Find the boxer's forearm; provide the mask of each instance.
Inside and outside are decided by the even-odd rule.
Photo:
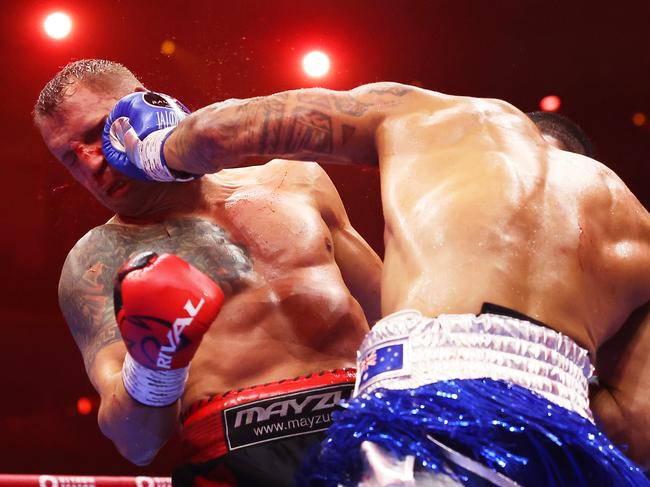
[[[252,159],[257,162],[277,158],[337,163],[377,164],[375,132],[382,119],[406,100],[412,88],[392,83],[379,83],[358,88],[348,92],[339,92],[319,88],[289,91],[268,96],[241,100],[230,100],[203,108],[181,122],[164,144],[164,158],[171,169],[197,174],[211,173],[223,168],[248,165]]]
[[[590,390],[590,405],[595,416],[605,432],[614,443],[621,446],[626,455],[647,470],[650,466],[650,301],[645,303],[631,314],[618,332],[600,347],[596,360],[599,385]]]
[[[98,419],[99,426],[104,435],[111,439],[122,456],[137,465],[147,465],[154,459],[157,453],[171,437],[177,426],[180,408],[179,400],[167,407],[152,407],[143,405],[132,399],[125,390],[122,381],[121,373],[117,372],[105,381],[102,387],[101,396],[102,396]]]

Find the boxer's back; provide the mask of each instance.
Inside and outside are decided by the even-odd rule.
[[[594,160],[550,147],[525,115],[501,101],[445,97],[429,110],[424,102],[422,110],[388,118],[380,128],[378,142],[386,232],[386,251],[382,290],[383,314],[412,307],[432,317],[444,313],[478,313],[484,301],[510,307],[544,322],[593,351],[618,329],[632,310],[650,299],[649,270],[650,216],[615,174]]]

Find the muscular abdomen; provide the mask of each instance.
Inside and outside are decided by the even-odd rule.
[[[281,380],[320,371],[354,366],[356,349],[368,329],[360,306],[330,274],[332,270],[319,266],[311,269],[288,270],[285,278],[271,283],[253,287],[239,294],[226,303],[221,315],[208,333],[192,364],[200,373],[191,377],[184,400],[185,405],[228,390]]]
[[[278,190],[278,184],[258,185],[244,186],[227,199],[221,216],[228,224],[226,234],[244,250],[251,268],[242,286],[237,286],[237,291],[228,296],[220,315],[207,334],[192,363],[192,368],[184,400],[184,405],[233,389],[267,383],[335,368],[354,367],[356,350],[368,328],[361,306],[350,294],[342,278],[332,252],[331,235],[320,214],[303,192]]]

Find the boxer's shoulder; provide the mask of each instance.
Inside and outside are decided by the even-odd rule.
[[[91,374],[97,353],[103,348],[120,340],[119,333],[113,315],[113,304],[112,298],[115,273],[120,263],[108,248],[99,244],[102,240],[99,236],[100,232],[93,229],[80,239],[69,253],[63,266],[58,285],[58,299],[60,308],[76,342],[82,353],[87,371]]]
[[[121,262],[125,259],[119,257],[125,257],[126,247],[119,244],[124,244],[126,239],[118,232],[112,231],[117,225],[102,225],[92,229],[79,239],[69,252],[63,267],[64,271],[73,275],[78,275],[83,274],[95,264],[101,262]]]
[[[284,178],[298,186],[301,191],[306,191],[311,192],[320,188],[326,181],[328,186],[331,180],[326,170],[319,163],[311,161],[294,161],[276,160],[278,169],[277,174],[285,174]]]
[[[265,165],[266,170],[268,171],[269,175],[274,177],[275,179],[280,178],[285,179],[288,177],[291,181],[304,182],[312,182],[319,174],[324,173],[324,169],[317,163],[312,161],[300,161],[280,159],[273,159]]]
[[[63,269],[74,270],[76,274],[83,273],[94,265],[101,262],[104,266],[111,263],[115,264],[115,269],[136,250],[137,242],[143,241],[142,234],[142,227],[134,225],[125,225],[111,222],[92,229],[79,239],[69,252]],[[160,230],[153,230],[148,233],[161,233]]]
[[[81,277],[94,270],[101,269],[111,284],[118,267],[131,256],[146,249],[159,253],[175,253],[209,275],[227,289],[231,290],[239,288],[252,278],[252,260],[247,249],[233,240],[225,228],[212,220],[192,216],[169,219],[162,222],[141,225],[125,224],[115,221],[94,228],[81,238],[69,253],[64,269],[69,275]]]
[[[251,188],[260,186],[268,188],[276,195],[282,192],[290,192],[309,193],[321,177],[326,174],[324,169],[318,163],[311,161],[300,161],[280,159],[274,159],[263,165],[229,170],[230,172],[239,171],[238,181],[240,188],[246,191]]]

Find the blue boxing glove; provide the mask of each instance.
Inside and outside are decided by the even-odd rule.
[[[186,107],[170,96],[152,92],[134,92],[120,99],[109,114],[104,127],[102,149],[109,164],[123,173],[135,179],[151,181],[190,181],[196,177],[185,173],[171,172],[164,159],[163,147],[166,140],[178,123],[190,113]]]

